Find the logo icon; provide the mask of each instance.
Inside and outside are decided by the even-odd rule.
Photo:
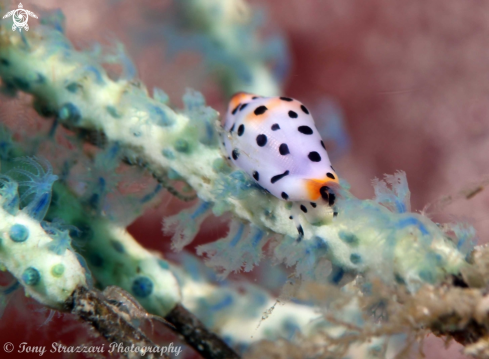
[[[28,21],[28,19],[29,15],[35,18],[39,18],[33,12],[23,9],[23,5],[19,2],[18,9],[10,11],[5,16],[4,14],[3,19],[12,16],[14,24],[13,23],[12,29],[14,32],[18,28],[20,33],[21,32],[23,27],[27,32],[29,30]]]

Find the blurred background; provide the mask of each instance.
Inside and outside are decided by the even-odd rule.
[[[489,175],[489,14],[489,3],[472,0],[369,0],[250,0],[251,11],[263,17],[263,36],[280,34],[286,41],[289,51],[283,94],[296,98],[314,110],[328,99],[336,102],[342,113],[342,127],[349,138],[348,145],[333,160],[335,169],[351,186],[352,192],[360,198],[373,197],[371,179],[402,170],[406,172],[411,191],[412,209],[419,212],[431,204],[425,211],[436,221],[453,220],[467,222],[476,228],[480,244],[486,243],[489,233],[489,192],[483,189]],[[142,82],[150,89],[156,86],[165,89],[174,105],[181,106],[181,98],[187,87],[203,92],[209,105],[223,113],[227,99],[203,65],[201,55],[190,51],[172,52],[167,48],[161,24],[169,20],[170,0],[132,2],[88,0],[66,1],[45,0],[22,3],[29,10],[60,8],[65,15],[67,36],[79,48],[87,48],[97,41],[105,45],[116,39],[124,44]],[[168,198],[128,228],[146,247],[167,253],[171,252],[168,238],[161,233],[161,220],[163,216],[177,213],[183,204],[175,199]],[[54,322],[37,331],[18,319],[10,304],[0,325],[0,337],[4,339],[28,337],[49,345],[60,338],[60,328],[74,325],[72,319],[54,318]],[[452,345],[447,354],[441,340],[429,338],[424,349],[428,358],[461,358],[458,345]],[[216,239],[227,229],[224,220],[206,220],[198,239],[189,247]],[[41,337],[31,332],[43,332]]]

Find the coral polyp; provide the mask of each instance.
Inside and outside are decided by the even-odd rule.
[[[17,182],[18,186],[21,190],[21,194],[20,199],[23,211],[27,213],[31,217],[38,220],[42,220],[45,216],[49,207],[51,201],[52,189],[53,183],[58,180],[58,176],[53,173],[53,169],[51,165],[46,159],[25,157],[15,159],[17,166],[9,172],[9,176],[21,177]],[[47,168],[45,169],[41,164],[41,163]]]

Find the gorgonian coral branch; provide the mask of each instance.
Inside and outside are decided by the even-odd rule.
[[[85,164],[93,176],[86,176],[75,171],[64,168],[63,173],[59,173],[44,159],[39,163],[28,157],[14,157],[23,153],[18,143],[14,142],[6,129],[0,129],[4,139],[0,141],[0,147],[9,148],[9,155],[2,158],[2,170],[22,178],[31,178],[39,190],[28,197],[36,203],[47,194],[54,199],[43,207],[30,205],[26,200],[22,211],[29,216],[47,212],[47,217],[39,219],[41,228],[51,239],[43,248],[53,255],[62,256],[76,248],[78,261],[83,256],[82,262],[90,271],[98,287],[117,286],[126,290],[144,306],[144,312],[179,320],[185,312],[182,305],[195,315],[207,326],[221,335],[229,345],[244,351],[252,342],[262,339],[274,339],[289,336],[300,330],[306,336],[324,327],[324,321],[318,321],[317,308],[291,303],[286,307],[279,305],[266,291],[248,283],[231,283],[221,286],[212,283],[213,274],[193,257],[185,256],[181,266],[172,265],[158,255],[145,249],[121,226],[111,221],[110,207],[102,206],[107,212],[102,213],[98,211],[104,201],[102,196],[95,203],[91,199],[93,193],[100,194],[98,186],[86,185],[87,191],[77,194],[72,188],[80,188],[79,183],[88,180],[95,184],[102,182],[113,191],[121,175],[114,175],[115,168],[113,163],[107,163],[106,159],[114,157],[114,146],[110,146]],[[11,177],[1,174],[0,205],[11,214],[18,214],[20,199],[18,193],[18,183]],[[104,336],[107,330],[124,330],[111,320],[93,322]],[[17,282],[0,290],[0,300],[6,298],[23,284]],[[186,335],[198,341],[202,333],[212,334],[200,327],[198,332],[185,331]],[[273,320],[266,320],[256,328],[264,311],[273,312]],[[196,211],[191,212],[191,217],[196,217],[209,208],[201,204]],[[57,276],[63,276],[63,266],[55,265]],[[22,238],[25,230],[20,226],[15,235]],[[241,334],[245,325],[254,337]],[[87,288],[78,286],[77,293],[86,293]],[[64,297],[59,297],[59,307],[63,306]],[[24,266],[29,266],[31,257],[28,256]],[[255,304],[248,310],[242,310],[251,303]],[[121,305],[127,305],[126,295],[123,299]],[[52,179],[63,178],[53,185]],[[136,313],[131,313],[135,320],[139,320]],[[32,207],[43,209],[31,212]],[[83,162],[83,156],[78,155],[79,161]],[[51,292],[56,292],[56,288],[51,288]],[[235,324],[238,317],[240,325]],[[132,211],[138,206],[133,204]],[[103,164],[102,169],[96,164]],[[148,199],[144,195],[143,202]]]
[[[260,22],[263,22],[263,15],[253,9],[243,0],[187,0],[183,1],[175,0],[162,30],[167,43],[167,51],[171,54],[177,51],[187,50],[196,50],[203,54],[203,62],[209,71],[217,77],[222,89],[228,96],[240,91],[254,92],[258,91],[263,95],[278,95],[281,91],[280,84],[283,80],[289,66],[289,57],[284,39],[279,36],[260,37],[259,28]]]
[[[87,286],[86,273],[77,256],[72,250],[57,251],[52,249],[56,242],[56,238],[52,238],[41,225],[40,220],[30,216],[31,207],[28,205],[19,211],[18,199],[13,201],[13,197],[18,196],[16,186],[12,185],[14,181],[6,178],[0,191],[0,231],[1,235],[0,246],[0,264],[10,272],[23,286],[27,293],[41,303],[52,308],[62,309],[64,302],[78,286]],[[52,192],[49,188],[49,197]]]
[[[301,243],[295,242],[296,230],[289,219],[288,204],[267,194],[240,171],[233,171],[223,155],[219,145],[219,129],[217,113],[205,105],[204,96],[190,91],[184,97],[185,110],[176,111],[155,99],[150,98],[143,84],[122,79],[113,80],[108,77],[101,65],[87,54],[75,50],[61,33],[43,26],[21,37],[16,33],[2,31],[0,39],[0,74],[6,86],[27,92],[34,96],[35,108],[42,114],[53,115],[63,124],[72,129],[99,131],[109,140],[120,145],[124,155],[134,163],[143,164],[157,176],[177,175],[195,189],[201,201],[211,204],[213,212],[218,215],[228,211],[241,221],[250,223],[264,233],[257,236],[252,233],[234,241],[232,232],[229,241],[204,249],[212,257],[210,264],[229,271],[220,253],[234,253],[233,269],[249,268],[260,259],[264,245],[273,233],[285,236],[274,245],[274,258],[290,265],[297,265],[297,274],[310,278],[340,283],[347,273],[374,272],[385,280],[406,283],[414,289],[422,282],[434,283],[449,273],[457,273],[465,262],[465,253],[456,248],[458,237],[452,233],[452,238],[427,217],[409,212],[409,198],[405,174],[401,173],[377,183],[377,198],[373,201],[358,200],[345,189],[338,203],[338,217],[325,218],[323,223],[304,225],[306,235]],[[176,236],[190,242],[195,231],[191,233]],[[333,266],[323,266],[324,261],[331,262]]]
[[[41,256],[34,263],[43,262],[42,257],[46,259],[48,265],[53,255],[63,258],[75,254],[78,260],[87,267],[100,287],[116,285],[131,293],[153,314],[164,316],[181,300],[180,287],[169,268],[167,261],[143,248],[122,226],[111,221],[106,211],[102,215],[100,208],[108,209],[103,205],[106,192],[113,191],[118,179],[113,172],[120,164],[119,158],[114,154],[116,146],[109,146],[108,151],[102,151],[94,158],[90,168],[91,180],[86,187],[86,191],[79,195],[63,181],[55,182],[60,177],[67,179],[73,176],[67,169],[63,175],[57,175],[48,161],[40,158],[16,157],[12,154],[2,158],[2,171],[10,175],[0,174],[0,204],[11,217],[26,216],[38,225],[46,238],[40,248],[50,254],[43,255],[37,253],[34,239],[28,242],[27,239],[37,237],[25,225],[17,224],[13,227],[13,238],[19,238],[18,242],[34,243],[30,246],[12,246],[20,252],[11,252],[10,261],[18,261],[25,266],[31,266],[32,257]],[[19,144],[9,138],[0,144],[10,148],[19,156],[22,152]],[[77,188],[87,178],[81,175],[73,186]],[[138,207],[144,204],[135,204],[131,209],[136,212]],[[66,298],[66,294],[57,299],[61,304]],[[25,252],[24,259],[15,257]],[[54,292],[59,281],[52,284]],[[7,133],[7,129],[1,128],[3,134]],[[64,270],[64,265],[59,265],[59,270]],[[83,157],[79,155],[79,160],[83,162]],[[57,277],[63,277],[63,271]]]

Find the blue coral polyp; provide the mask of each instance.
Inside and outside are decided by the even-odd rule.
[[[144,298],[148,297],[153,291],[153,287],[154,287],[153,283],[148,277],[142,276],[134,280],[132,287],[132,291],[137,297]]]
[[[21,224],[16,224],[11,227],[11,228],[9,232],[10,239],[15,242],[23,242],[28,239],[29,235],[29,231],[26,226],[25,226]]]
[[[22,276],[22,280],[26,285],[33,286],[39,283],[41,276],[38,270],[32,267],[28,267],[23,273]]]
[[[65,103],[60,109],[58,113],[58,117],[62,120],[69,121],[73,123],[78,123],[81,118],[81,114],[79,109],[74,104],[70,103]]]

